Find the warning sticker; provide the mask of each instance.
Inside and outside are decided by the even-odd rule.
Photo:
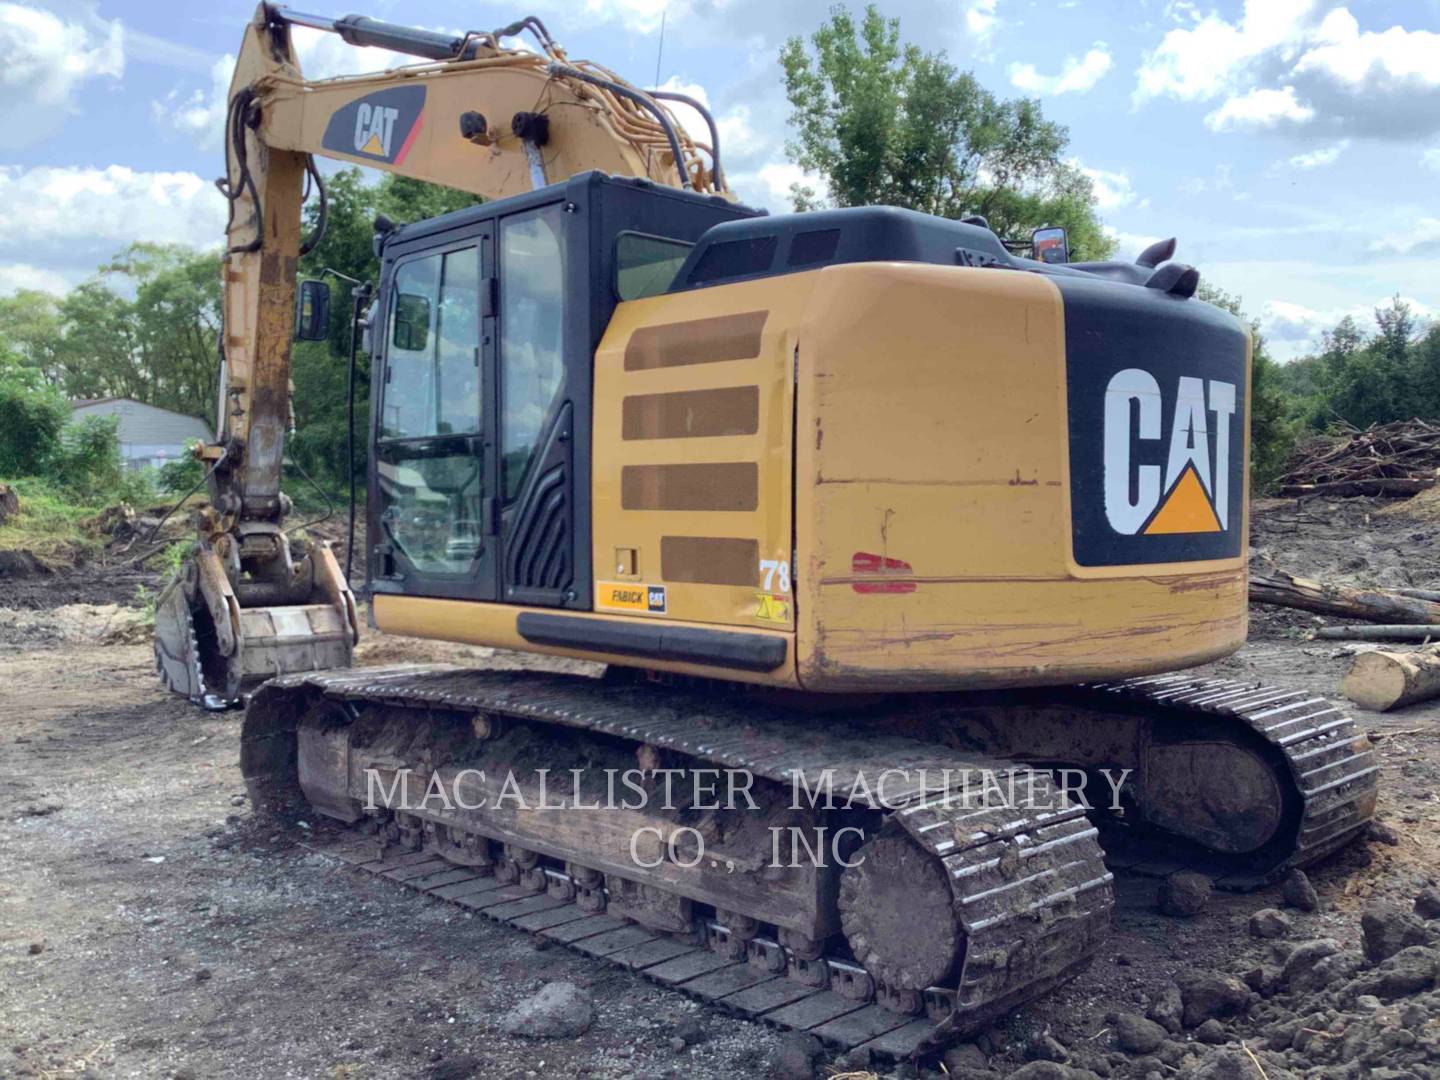
[[[666,610],[666,587],[662,585],[648,585],[633,583],[597,583],[596,606],[604,609],[665,614]]]
[[[763,620],[782,623],[789,623],[791,616],[790,602],[789,597],[760,593],[757,595],[759,602],[755,617]]]

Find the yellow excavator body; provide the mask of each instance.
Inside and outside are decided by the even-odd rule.
[[[377,594],[373,617],[382,630],[827,692],[968,689],[1063,684],[1174,670],[1225,656],[1243,644],[1247,631],[1245,496],[1239,491],[1235,554],[1211,560],[1097,567],[1079,564],[1073,553],[1064,299],[1050,278],[983,269],[863,262],[619,304],[595,355],[593,495],[593,622],[652,621],[769,635],[786,641],[785,662],[760,672],[543,645],[517,632],[517,607]],[[1225,433],[1240,460],[1248,447],[1247,417],[1238,415]]]

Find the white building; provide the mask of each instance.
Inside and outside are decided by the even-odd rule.
[[[157,466],[184,456],[188,444],[196,440],[207,443],[213,441],[211,430],[205,422],[190,416],[123,398],[80,399],[71,403],[72,420],[87,416],[118,417],[118,432],[121,454],[127,468],[138,469],[147,466]]]

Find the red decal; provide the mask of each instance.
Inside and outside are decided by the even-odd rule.
[[[852,572],[856,574],[910,575],[914,570],[908,562],[865,552],[855,552],[852,558]],[[862,594],[891,593],[913,593],[917,586],[913,580],[892,580],[888,581],[852,582],[853,591]]]
[[[415,141],[423,125],[423,108],[416,118],[395,160],[396,166],[403,164]]]

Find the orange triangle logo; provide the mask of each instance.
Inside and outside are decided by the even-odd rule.
[[[1188,463],[1168,495],[1143,529],[1143,534],[1150,535],[1219,532],[1224,531],[1192,463]]]
[[[370,138],[361,150],[362,153],[383,157],[385,153],[383,146],[378,136],[372,134]]]

